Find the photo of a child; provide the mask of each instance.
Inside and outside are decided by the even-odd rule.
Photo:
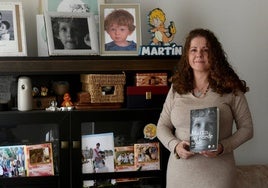
[[[141,24],[140,15],[140,4],[100,4],[100,35],[100,55],[139,55],[139,48],[141,45],[141,31],[140,22]]]
[[[66,49],[70,50],[75,49],[91,49],[91,44],[89,34],[87,19],[85,18],[75,18],[67,17],[69,18],[61,17],[53,17],[52,19],[51,17],[52,28],[53,32],[54,44],[55,49]]]
[[[10,40],[10,32],[9,34],[10,23],[7,21],[1,21],[0,26],[0,40]]]
[[[12,25],[12,11],[2,11],[5,13],[0,12],[0,39],[1,41],[14,40],[13,29]],[[11,20],[10,22],[9,20],[10,20]]]
[[[105,43],[105,50],[108,51],[136,51],[137,47],[136,42],[132,40],[128,40],[128,37],[134,32],[136,27],[134,24],[134,17],[131,13],[126,10],[122,9],[115,9],[105,17],[104,24],[104,29],[109,35],[112,40],[113,41]]]

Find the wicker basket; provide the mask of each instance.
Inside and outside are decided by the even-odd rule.
[[[126,80],[125,74],[82,74],[80,77],[82,84],[82,91],[89,92],[90,94],[91,99],[91,103],[123,103],[124,101],[124,87]]]

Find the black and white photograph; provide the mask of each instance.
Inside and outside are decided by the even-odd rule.
[[[98,43],[98,39],[96,29],[96,24],[94,20],[94,16],[90,13],[86,13],[80,14],[82,13],[60,12],[45,12],[45,22],[47,33],[49,55],[98,55],[99,51]]]
[[[24,16],[23,18],[22,4],[19,2],[0,2],[0,56],[26,56],[27,52],[25,35]]]

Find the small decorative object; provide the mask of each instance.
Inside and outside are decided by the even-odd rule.
[[[25,33],[24,17],[22,7],[22,3],[20,2],[0,2],[1,27],[0,36],[0,56],[27,56],[26,36]]]
[[[69,107],[73,106],[73,104],[71,100],[71,97],[69,93],[65,93],[63,97],[63,101],[61,105],[63,107]]]
[[[66,81],[55,81],[57,82],[53,82],[53,89],[56,95],[61,96],[65,95],[64,94],[69,92],[69,83]]]
[[[124,101],[124,90],[125,78],[125,74],[82,74],[81,77],[82,87],[82,91],[89,92],[91,99],[91,103],[123,103]]]
[[[93,14],[89,13],[84,13],[82,14],[78,12],[45,12],[45,23],[47,32],[47,36],[49,51],[49,55],[99,55],[99,50],[97,32],[96,23]],[[66,36],[70,35],[71,39],[67,40]]]
[[[149,20],[150,30],[149,30],[152,34],[152,41],[151,39],[150,45],[143,45],[140,50],[139,55],[146,56],[144,55],[159,56],[177,56],[182,54],[182,46],[178,46],[173,42],[172,42],[176,33],[176,29],[175,25],[173,21],[172,20],[167,28],[165,26],[166,16],[163,10],[159,8],[155,8],[150,12],[148,16]]]
[[[144,134],[144,138],[146,138],[152,140],[156,137],[156,125],[151,123],[147,124],[144,128],[143,132]]]
[[[33,97],[39,96],[40,92],[38,88],[39,87],[33,87],[32,92]]]
[[[138,55],[139,47],[141,43],[141,39],[140,16],[140,4],[100,4],[100,43],[101,55]],[[114,33],[120,31],[121,27],[128,31],[128,33],[123,35],[125,36],[118,41],[118,37],[115,37]]]
[[[47,96],[48,92],[48,88],[44,86],[41,86],[41,94],[40,92],[41,96],[45,97],[43,96]]]
[[[46,107],[46,111],[59,111],[62,109],[57,107],[57,103],[56,100],[52,100],[54,101],[51,101],[50,105],[47,109]]]

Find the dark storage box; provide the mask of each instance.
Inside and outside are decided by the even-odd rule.
[[[169,90],[169,87],[167,86],[130,86],[128,87],[127,88],[127,107],[130,108],[143,108],[162,107],[165,100],[167,94]]]

